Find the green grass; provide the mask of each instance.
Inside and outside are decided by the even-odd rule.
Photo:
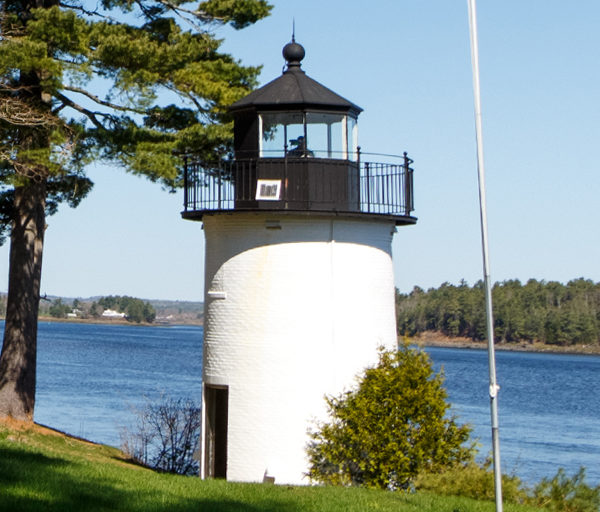
[[[0,424],[0,511],[89,512],[111,511],[144,512],[156,511],[183,512],[189,511],[240,512],[297,512],[311,511],[318,512],[341,511],[348,512],[383,511],[406,512],[494,512],[494,503],[455,497],[447,497],[424,493],[409,494],[349,488],[319,487],[297,487],[262,484],[239,484],[162,474],[129,463],[118,449],[88,443],[41,428]],[[524,512],[538,510],[534,508],[505,505],[506,512]]]

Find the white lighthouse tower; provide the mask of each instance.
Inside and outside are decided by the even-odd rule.
[[[337,394],[353,386],[356,376],[377,360],[378,347],[394,348],[397,342],[391,245],[396,226],[416,223],[412,210],[412,170],[406,154],[396,164],[365,162],[357,145],[357,117],[362,109],[307,76],[300,66],[305,50],[293,40],[282,49],[287,65],[281,76],[231,106],[235,127],[235,159],[213,163],[188,160],[186,171],[184,218],[202,221],[206,239],[204,360],[203,367],[203,412],[201,476],[251,482],[272,481],[293,484],[307,483],[306,434],[316,419],[325,419],[325,394]]]

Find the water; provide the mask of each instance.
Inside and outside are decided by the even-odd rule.
[[[559,467],[564,467],[570,475],[582,466],[586,466],[588,483],[600,484],[600,397],[597,390],[600,374],[600,356],[513,352],[497,351],[496,358],[498,383],[501,387],[498,400],[501,455],[503,472],[516,474],[529,483],[534,483],[545,477],[554,476]],[[453,409],[462,422],[471,423],[475,437],[479,438],[481,459],[491,454],[491,437],[487,351],[444,348],[427,348],[437,369],[443,366],[446,378],[445,383]]]
[[[42,322],[39,326],[38,375],[35,421],[98,442],[120,446],[120,427],[132,425],[135,415],[131,408],[143,406],[146,397],[151,400],[164,394],[177,398],[191,398],[199,402],[201,390],[202,328],[193,326],[151,327]],[[561,466],[571,475],[583,465],[587,468],[587,481],[595,485],[600,484],[600,395],[596,388],[600,371],[600,356],[536,354],[517,352],[497,352],[497,371],[499,384],[500,436],[503,472],[513,472],[530,484],[554,475]],[[488,388],[487,352],[483,350],[427,348],[436,368],[444,367],[449,398],[460,421],[473,425],[475,437],[479,438],[481,459],[491,453],[491,442]]]
[[[131,428],[135,418],[134,409],[142,407],[146,400],[155,400],[163,394],[177,398],[190,398],[198,402],[201,395],[202,339],[202,328],[185,326],[159,327],[81,324],[40,322],[38,338],[38,367],[35,418],[36,422],[95,441],[115,446],[120,446],[120,432],[123,427]]]

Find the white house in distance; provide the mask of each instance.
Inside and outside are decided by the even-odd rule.
[[[187,157],[184,219],[202,221],[206,239],[204,360],[203,369],[203,420],[201,450],[201,476],[223,478],[234,481],[306,484],[308,465],[305,451],[309,429],[316,418],[325,419],[325,394],[336,394],[354,385],[356,376],[376,362],[378,347],[394,348],[397,344],[391,242],[397,226],[414,224],[411,161],[405,154],[393,163],[366,162],[358,147],[357,118],[362,109],[307,76],[301,68],[305,49],[293,40],[282,49],[287,65],[281,76],[232,105],[235,159],[213,163]]]
[[[126,317],[126,313],[118,312],[114,310],[109,309],[105,309],[107,310],[104,310],[101,316],[105,318],[115,318],[113,319],[120,318],[124,318]]]

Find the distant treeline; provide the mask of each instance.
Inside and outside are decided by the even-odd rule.
[[[583,343],[588,344],[600,344],[600,284],[581,278],[563,284],[552,281],[548,282],[531,279],[524,286],[518,279],[496,283],[493,287],[494,336],[496,341],[510,342],[537,341],[549,344],[568,345]],[[438,288],[425,291],[417,286],[408,294],[396,293],[396,299],[399,333],[410,336],[429,331],[436,331],[452,337],[464,337],[483,341],[486,337],[484,286],[481,280],[471,287],[463,280],[458,286],[445,283]]]
[[[109,296],[100,298],[96,301],[89,301],[77,299],[72,300],[68,299],[56,298],[52,300],[44,300],[40,305],[39,313],[42,317],[46,315],[57,318],[97,319],[105,316],[102,314],[107,310],[112,310],[125,315],[124,317],[127,321],[139,323],[145,322],[150,324],[155,320],[156,314],[155,308],[148,302],[141,299],[127,296]]]
[[[148,300],[125,296],[110,296],[102,297],[96,296],[87,298],[49,297],[45,296],[40,300],[39,315],[43,317],[68,318],[76,318],[86,320],[92,320],[102,318],[103,313],[107,308],[126,314],[126,320],[133,322],[158,323],[199,324],[203,316],[203,303],[198,301]],[[0,292],[0,320],[6,316],[6,304],[7,294]]]

